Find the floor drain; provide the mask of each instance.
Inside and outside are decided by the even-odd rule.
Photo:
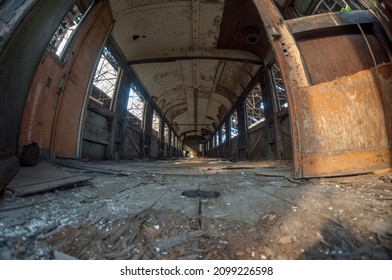
[[[221,193],[212,191],[194,190],[189,190],[182,192],[182,194],[183,196],[192,197],[213,198],[216,198],[220,196],[220,194]]]

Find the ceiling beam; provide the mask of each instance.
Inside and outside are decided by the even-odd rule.
[[[216,49],[204,48],[200,48],[197,50],[184,50],[182,49],[153,54],[145,54],[139,55],[130,59],[128,58],[127,64],[131,65],[153,63],[157,63],[174,62],[180,60],[191,60],[195,59],[216,60],[223,60],[234,61],[259,65],[263,63],[262,59],[252,53],[246,51],[236,50]]]

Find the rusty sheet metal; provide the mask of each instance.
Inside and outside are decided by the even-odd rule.
[[[297,90],[297,88],[307,87],[311,84],[309,76],[300,51],[298,47],[295,39],[291,33],[287,24],[282,17],[277,9],[271,1],[253,0],[256,7],[266,29],[266,32],[269,40],[275,53],[276,59],[280,67],[284,81],[289,105],[291,127],[293,146],[293,151],[294,173],[296,177],[302,177],[302,173],[303,169],[301,155],[301,138],[302,136],[299,130],[297,118],[298,113],[297,108],[302,105],[294,98],[294,94]]]
[[[391,119],[391,101],[390,92],[392,92],[391,66],[390,64],[379,71],[385,73],[386,79],[382,78],[382,83],[380,87],[380,79],[370,70],[361,71],[353,75],[340,78],[333,81],[301,89],[295,98],[302,106],[298,108],[298,120],[301,137],[301,145],[303,165],[303,177],[309,177],[343,175],[360,173],[391,166],[392,158]]]
[[[53,122],[59,99],[58,91],[61,92],[61,82],[62,76],[66,74],[70,67],[69,64],[64,65],[64,68],[60,68],[58,59],[51,53],[46,53],[40,63],[35,74],[28,96],[25,106],[19,140],[19,145],[22,146],[35,142],[39,145],[40,149],[49,152],[50,148]]]
[[[321,37],[319,32],[316,38],[315,36],[297,41],[303,56],[313,85],[333,80],[339,77],[353,74],[359,71],[369,69],[375,66],[365,40],[358,28],[356,26],[338,34],[329,34]],[[366,36],[376,60],[377,64],[385,62],[389,62],[389,57],[379,42],[374,34],[367,34]]]
[[[61,104],[69,107],[63,113],[64,115],[60,121],[64,126],[57,134],[58,139],[67,138],[67,143],[64,142],[61,149],[69,146],[76,147],[77,135],[71,130],[79,128],[79,123],[76,123],[76,118],[79,122],[79,118],[82,108],[83,102],[79,99],[85,97],[85,92],[81,93],[80,90],[85,90],[89,77],[89,73],[84,66],[89,65],[95,65],[92,59],[90,64],[83,63],[86,58],[81,58],[80,56],[70,55],[63,65],[53,53],[47,52],[43,57],[34,77],[26,103],[20,132],[19,145],[22,146],[34,142],[38,143],[42,156],[48,156],[53,144],[54,124],[56,116],[60,109]],[[85,86],[72,93],[63,92],[64,88],[64,81],[69,78],[68,83],[85,84]],[[83,78],[71,71],[74,63],[79,64],[84,68],[79,72],[84,74]],[[89,27],[94,23],[94,15],[90,14],[93,18],[86,22],[85,27],[81,33],[86,34]],[[77,53],[84,36],[80,36],[76,42],[72,53]],[[98,5],[95,14],[96,18],[102,9]],[[68,100],[68,95],[76,94],[79,96],[74,101],[71,95]],[[66,123],[74,119],[75,117],[75,123]],[[75,155],[75,152],[69,152],[68,155]],[[111,21],[110,16],[106,23],[107,24]],[[99,47],[102,42],[101,40],[97,46]],[[80,111],[74,112],[78,107]],[[105,13],[108,14],[108,6]],[[71,104],[64,104],[69,101]],[[100,36],[105,36],[105,32]],[[70,77],[66,76],[70,72]],[[63,95],[67,95],[62,99]]]
[[[74,54],[72,67],[65,85],[64,91],[61,96],[55,121],[55,127],[53,139],[53,150],[55,154],[69,156],[79,156],[78,151],[81,123],[85,106],[85,101],[88,94],[87,91],[89,80],[100,48],[105,39],[112,24],[112,18],[109,5],[106,1],[101,1],[95,7],[94,11],[91,13],[80,34],[72,52]]]

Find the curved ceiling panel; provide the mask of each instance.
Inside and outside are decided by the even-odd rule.
[[[206,135],[214,129],[213,123],[217,123],[221,120],[223,112],[228,112],[243,93],[244,88],[252,79],[262,64],[262,54],[255,49],[265,50],[266,38],[262,37],[249,48],[249,42],[239,42],[245,38],[230,38],[230,33],[237,34],[236,24],[243,27],[252,23],[255,27],[260,29],[263,25],[252,14],[252,18],[247,19],[249,10],[254,5],[251,0],[137,0],[110,0],[115,21],[112,33],[112,37],[123,54],[130,68],[169,122],[175,127],[179,135],[186,131],[200,135]]]

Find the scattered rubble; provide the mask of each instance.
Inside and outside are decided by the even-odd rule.
[[[69,169],[71,165],[67,164],[67,171],[77,173],[89,170],[90,184],[70,186],[20,198],[8,190],[0,202],[0,259],[141,259],[145,260],[168,259],[386,259],[392,258],[392,201],[391,174],[370,174],[354,177],[302,180],[285,177],[260,176],[256,175],[266,168],[266,162],[255,162],[239,163],[238,169],[231,161],[228,170],[226,161],[204,161],[199,159],[160,162],[128,161],[97,163],[83,163],[84,169]],[[273,162],[268,172],[283,170],[277,162]],[[283,167],[287,173],[287,161]],[[99,172],[98,168],[104,169],[104,173]],[[126,177],[120,174],[134,174]],[[190,197],[182,195],[189,192]]]

